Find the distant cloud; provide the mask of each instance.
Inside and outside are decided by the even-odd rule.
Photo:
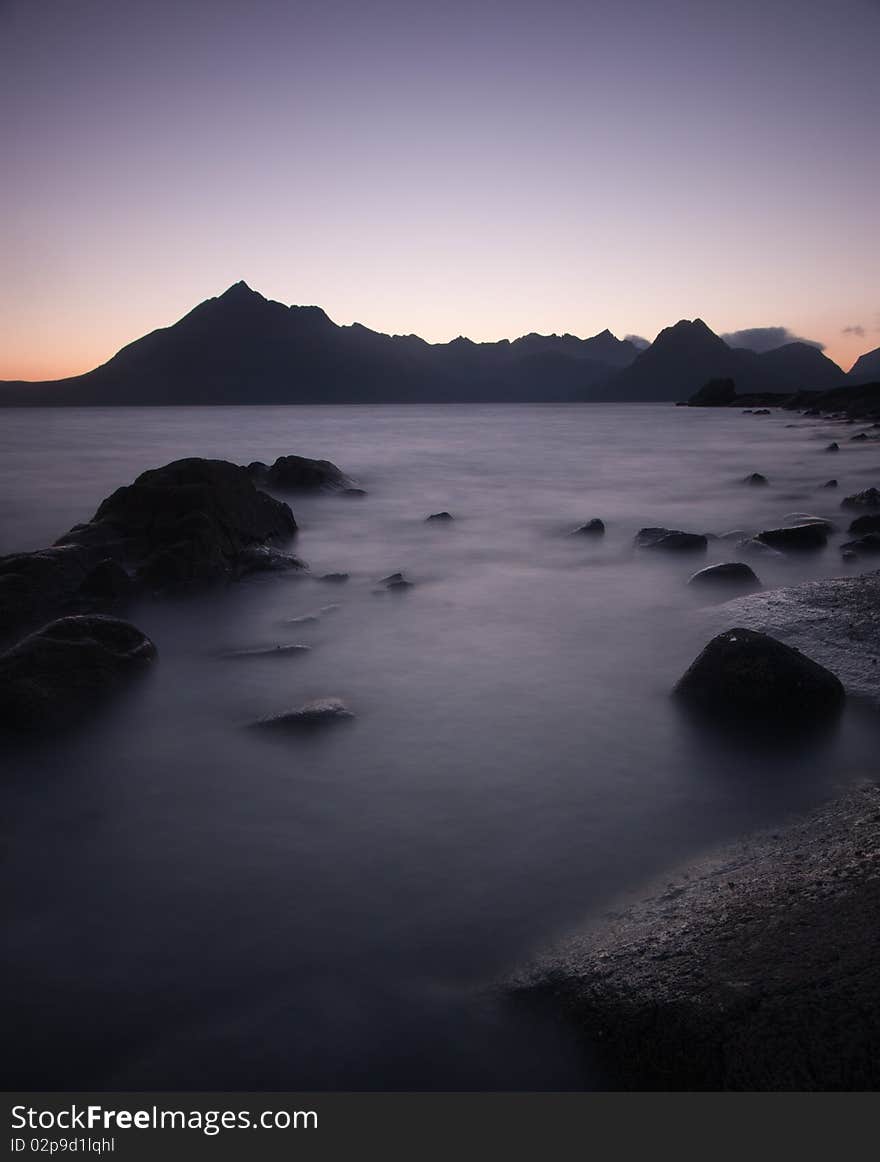
[[[826,344],[795,335],[785,326],[768,326],[744,329],[730,333],[721,334],[721,338],[731,347],[748,349],[757,353],[761,353],[772,350],[788,343],[799,342],[807,344],[823,351]]]
[[[862,325],[857,324],[846,326],[842,329],[842,334],[849,334],[864,338],[865,333],[865,329]]]
[[[628,334],[623,338],[634,346],[641,350],[648,348],[651,345],[649,340],[641,336],[634,334]]]

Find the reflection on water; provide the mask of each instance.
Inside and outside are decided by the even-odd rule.
[[[302,530],[295,547],[316,573],[348,572],[344,585],[275,575],[192,599],[141,606],[130,615],[158,644],[162,661],[148,681],[64,746],[6,750],[3,812],[10,1019],[9,1086],[141,1088],[560,1088],[601,1083],[561,1029],[537,1015],[510,1010],[492,991],[497,978],[641,879],[726,836],[816,802],[865,770],[877,735],[851,711],[836,730],[805,747],[734,745],[682,715],[667,693],[711,633],[686,579],[694,569],[730,554],[730,545],[714,540],[706,557],[660,556],[630,547],[638,527],[660,524],[703,533],[766,527],[794,510],[837,516],[839,496],[877,481],[872,451],[852,450],[834,460],[841,491],[825,492],[827,424],[660,407],[268,408],[6,412],[0,443],[0,551],[36,548],[91,514],[102,497],[146,468],[190,453],[250,462],[292,452],[332,459],[369,491],[365,498],[315,497],[291,501]],[[242,729],[250,720],[324,696],[341,696],[358,717],[350,728],[281,739]],[[840,573],[837,549],[753,564],[766,585]],[[223,652],[277,644],[309,644],[309,653],[227,660]],[[417,584],[404,594],[375,593],[377,579],[400,569]],[[605,538],[569,538],[566,531],[597,515],[607,523]],[[752,470],[770,477],[769,489],[738,484]],[[454,513],[454,522],[424,522],[441,509]]]

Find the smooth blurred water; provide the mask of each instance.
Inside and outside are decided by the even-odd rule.
[[[698,566],[731,557],[731,544],[713,541],[706,559],[634,550],[631,537],[640,526],[661,524],[693,531],[757,530],[797,510],[840,518],[840,497],[879,480],[877,448],[844,443],[854,429],[782,414],[764,417],[661,406],[561,406],[32,410],[0,413],[0,553],[38,548],[93,513],[101,498],[145,469],[188,454],[247,462],[292,453],[332,459],[368,490],[368,496],[290,498],[301,529],[295,547],[314,573],[349,571],[347,584],[268,576],[192,599],[141,605],[129,614],[158,643],[161,659],[154,675],[79,735],[5,752],[3,802],[8,1087],[218,1089],[569,1088],[602,1083],[563,1028],[505,1002],[496,982],[559,935],[605,908],[618,893],[712,843],[820,800],[866,771],[876,744],[876,726],[852,711],[828,738],[768,751],[726,742],[681,716],[668,691],[713,630],[686,580]],[[340,695],[358,716],[353,724],[304,738],[267,738],[243,728],[252,719],[324,695]],[[839,534],[824,553],[753,563],[767,586],[840,573]],[[310,654],[231,661],[217,656],[226,649],[288,642],[309,643]],[[376,579],[401,569],[417,584],[405,595],[375,594]],[[604,539],[570,538],[567,531],[595,515],[608,525]],[[312,626],[282,623],[332,603],[340,605]],[[767,489],[740,483],[753,470],[771,478]],[[424,523],[429,512],[453,511],[453,523]],[[845,446],[836,457],[822,450],[836,436]],[[818,487],[831,475],[842,482],[837,492]]]

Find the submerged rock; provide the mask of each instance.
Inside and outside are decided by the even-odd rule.
[[[453,515],[447,511],[442,511],[430,515],[426,518],[426,522],[446,522],[454,520]]]
[[[880,508],[880,490],[875,487],[870,487],[860,492],[846,497],[841,503],[841,507],[853,509],[858,509],[862,508],[869,509]]]
[[[826,489],[834,489],[838,487],[838,480],[833,478],[823,483],[822,487]]]
[[[825,451],[830,453],[839,452],[839,444],[835,441],[833,441],[826,446]]]
[[[286,731],[306,730],[353,720],[355,716],[341,699],[334,696],[310,701],[294,710],[263,718],[251,724],[252,728],[269,730]]]
[[[769,483],[767,477],[756,471],[743,479],[743,482],[752,486],[764,486]]]
[[[755,573],[747,564],[740,562],[728,562],[714,565],[705,568],[692,575],[688,581],[689,585],[701,587],[713,587],[749,589],[761,588],[761,584]]]
[[[574,536],[580,535],[593,536],[600,536],[605,534],[605,523],[599,518],[592,518],[591,520],[573,530],[570,534]]]
[[[280,658],[301,656],[309,653],[312,647],[302,644],[279,644],[268,647],[256,647],[226,651],[220,655],[222,658],[231,660],[270,657]]]
[[[803,551],[823,548],[827,544],[828,530],[826,523],[810,522],[761,531],[755,538],[758,542],[783,551]]]
[[[694,707],[721,717],[761,721],[815,721],[817,717],[834,715],[841,710],[845,696],[843,685],[834,674],[799,651],[763,633],[743,628],[735,628],[726,631],[710,641],[676,685],[675,694]]]
[[[880,513],[868,513],[853,519],[849,526],[848,531],[853,534],[863,535],[869,533],[880,533]]]
[[[279,457],[266,471],[262,478],[269,487],[284,491],[346,491],[352,487],[351,481],[336,465],[326,460],[316,460],[294,455]]]
[[[844,554],[849,553],[857,555],[872,555],[880,553],[880,532],[872,532],[841,546],[841,550]]]
[[[388,591],[398,592],[407,590],[413,587],[414,583],[410,581],[401,572],[396,572],[381,579],[378,584]],[[376,592],[381,592],[381,589]]]
[[[635,537],[636,546],[643,548],[668,550],[673,551],[706,551],[708,543],[705,535],[691,533],[659,527],[647,527],[640,530]]]
[[[332,572],[323,575],[318,579],[322,581],[333,584],[341,584],[346,582],[350,579],[350,575],[345,572]]]
[[[120,619],[98,615],[82,615],[59,618],[26,637],[0,656],[0,726],[25,731],[49,729],[73,723],[83,718],[149,666],[158,655],[154,644],[135,626]]]

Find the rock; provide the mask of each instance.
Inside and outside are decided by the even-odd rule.
[[[834,489],[838,487],[838,480],[832,478],[826,482],[822,487],[828,489]]]
[[[224,461],[190,458],[143,473],[133,484],[119,489],[101,504],[90,526],[104,529],[121,544],[121,556],[135,565],[137,575],[155,590],[193,584],[238,572],[238,562],[248,548],[291,537],[298,528],[289,507],[255,488],[246,470]],[[83,536],[72,529],[65,542],[81,543]]]
[[[869,437],[866,432],[862,432],[850,437],[850,442],[863,442],[869,440]]]
[[[756,721],[785,722],[797,720],[813,723],[817,718],[840,713],[845,697],[843,685],[835,675],[799,651],[763,633],[743,628],[736,628],[725,631],[710,641],[676,685],[675,694],[692,706],[715,715]]]
[[[841,553],[841,557],[844,562],[850,564],[858,561],[858,554],[850,549],[844,548]]]
[[[878,680],[880,670],[880,570],[851,577],[842,577],[763,591],[731,600],[706,617],[710,626],[737,624],[766,632],[805,652],[838,675],[846,687],[848,694],[878,704]]]
[[[827,532],[833,532],[835,527],[832,521],[812,514],[804,513],[789,513],[784,516],[784,521],[793,524],[819,524],[826,528]]]
[[[410,581],[401,573],[397,572],[383,578],[377,583],[384,588],[374,592],[390,591],[393,592],[401,592],[412,588],[414,583]]]
[[[573,530],[570,535],[602,536],[605,532],[605,524],[600,518],[594,518]]]
[[[853,534],[862,535],[869,533],[880,532],[880,513],[868,513],[853,519],[849,526],[848,531]]]
[[[823,548],[827,542],[828,531],[825,524],[811,522],[761,531],[755,538],[758,542],[783,551],[805,551]]]
[[[737,550],[748,555],[770,557],[782,558],[784,554],[768,545],[760,541],[755,537],[747,537],[737,543]]]
[[[260,482],[265,481],[269,471],[268,466],[262,462],[256,461],[249,464],[246,469],[249,476],[253,479]]]
[[[282,731],[303,731],[353,720],[354,715],[340,698],[328,697],[308,702],[295,710],[263,718],[251,724],[253,728]]]
[[[300,626],[320,623],[320,615],[308,614],[287,619],[283,619],[279,624],[287,626]]]
[[[677,551],[706,551],[708,542],[704,535],[657,527],[649,527],[639,530],[635,537],[635,545],[642,548],[659,549]]]
[[[735,380],[728,378],[717,378],[707,381],[688,401],[689,406],[726,406],[735,402],[737,398]]]
[[[156,647],[141,631],[126,621],[99,615],[81,615],[59,618],[26,637],[0,656],[0,725],[16,730],[34,731],[70,725],[85,717],[137,675],[142,673],[156,658]]]
[[[775,831],[753,834],[677,869],[668,869],[632,901],[622,901],[611,916],[564,941],[512,985],[520,995],[554,1005],[584,1039],[591,1059],[599,1058],[607,1090],[658,1091],[875,1092],[880,1086],[880,1066],[875,1048],[880,1041],[880,968],[874,936],[880,914],[880,881],[875,854],[880,848],[880,794],[875,786],[864,786]]]
[[[874,487],[870,487],[860,492],[847,497],[841,502],[841,507],[853,509],[866,508],[870,509],[875,508],[880,508],[880,490]]]
[[[826,446],[825,451],[830,453],[839,452],[839,445],[835,440]]]
[[[770,409],[766,408],[756,409],[753,413],[754,415],[759,416],[770,415],[771,413]]]
[[[335,584],[339,584],[347,582],[350,576],[347,572],[332,572],[323,575],[318,579],[324,582]]]
[[[761,587],[761,583],[753,571],[747,564],[740,562],[728,562],[707,567],[692,575],[687,584],[702,587],[712,587],[756,589]]]
[[[365,489],[356,487],[347,487],[342,489],[341,495],[352,498],[358,498],[366,496],[367,492]]]
[[[452,514],[447,511],[443,511],[429,515],[426,519],[426,522],[434,521],[445,522],[454,520]]]
[[[127,598],[131,593],[133,587],[131,578],[124,568],[115,560],[108,558],[98,564],[87,574],[79,588],[78,594],[86,602],[93,602],[98,608],[108,608]]]
[[[743,483],[744,483],[754,486],[764,486],[769,483],[767,478],[760,473],[754,472],[743,479]]]
[[[871,532],[857,539],[842,545],[841,550],[844,554],[851,553],[857,555],[871,555],[880,553],[880,532]]]
[[[222,658],[231,660],[267,657],[276,657],[280,658],[302,656],[310,652],[311,646],[300,644],[278,644],[270,647],[257,647],[226,651],[220,655]]]
[[[107,557],[102,549],[89,546],[59,545],[39,551],[0,557],[0,640],[18,636],[66,611],[82,605],[81,590],[91,573]],[[88,595],[84,604],[90,608],[95,604]]]
[[[346,491],[352,487],[351,481],[337,466],[327,460],[316,460],[293,455],[278,458],[266,472],[265,481],[268,486],[283,491]]]
[[[262,572],[302,572],[307,571],[307,565],[301,559],[268,546],[252,546],[242,551],[235,560],[235,572],[240,576]]]

